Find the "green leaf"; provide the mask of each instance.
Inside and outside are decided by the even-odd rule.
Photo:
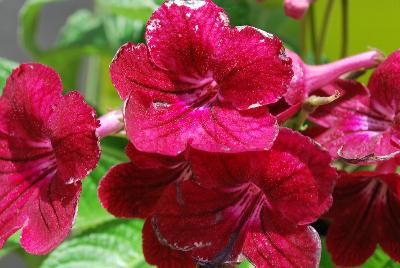
[[[20,36],[22,43],[26,50],[30,51],[34,55],[40,55],[40,49],[37,43],[36,37],[39,20],[40,14],[42,9],[45,4],[63,1],[64,0],[27,0],[23,6],[20,12]]]
[[[325,239],[321,239],[322,247],[321,253],[320,268],[334,268],[336,267],[333,262],[330,255],[327,250],[326,246],[326,242]]]
[[[19,248],[19,244],[14,242],[7,242],[4,247],[0,250],[0,259],[5,256],[17,249]]]
[[[1,58],[0,59],[0,94],[1,94],[5,85],[7,77],[11,74],[12,70],[17,67],[18,64],[14,62]]]
[[[145,263],[142,251],[142,239],[141,231],[143,224],[143,220],[118,220],[116,219],[95,228],[89,230],[81,235],[66,241],[59,246],[55,251],[53,251],[41,266],[41,268],[80,268],[84,267],[103,268],[139,268],[151,267]]]
[[[98,198],[97,193],[98,184],[100,180],[113,165],[128,161],[124,151],[127,141],[125,138],[112,137],[104,138],[101,143],[102,153],[101,158],[97,167],[83,182],[83,188],[79,202],[79,205],[77,218],[73,228],[73,233],[79,233],[92,227],[113,219],[113,216],[106,211],[101,205]]]
[[[387,255],[385,253],[381,248],[377,248],[373,256],[372,256],[368,259],[366,263],[365,263],[359,268],[396,268],[400,267],[400,265],[394,261]]]
[[[236,267],[239,268],[252,268],[256,267],[247,260],[246,260],[244,261],[238,266]]]
[[[98,5],[104,10],[106,10],[117,15],[124,16],[131,19],[136,20],[140,20],[147,21],[155,8],[157,8],[157,4],[152,0],[97,0]]]

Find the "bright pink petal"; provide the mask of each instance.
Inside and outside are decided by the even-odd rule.
[[[270,218],[268,214],[265,214],[264,225],[260,230],[251,232],[248,233],[246,239],[243,252],[248,259],[258,268],[269,268],[274,267],[278,268],[305,267],[318,267],[320,258],[321,246],[320,240],[317,232],[312,227],[302,226],[294,228],[289,232],[282,232],[282,222],[275,224],[274,220]],[[283,228],[286,229],[287,225]]]
[[[210,67],[214,64],[215,52],[225,33],[229,28],[229,20],[225,12],[210,0],[191,1],[175,0],[165,3],[153,13],[147,25],[146,34],[146,39],[152,59],[156,65],[170,72],[175,75],[175,80],[178,81],[191,83],[190,81],[196,79],[204,78],[209,75]]]
[[[153,14],[147,26],[146,38],[151,56],[156,65],[168,71],[179,88],[191,89],[210,81],[214,81],[219,88],[220,98],[240,109],[246,109],[276,102],[286,91],[291,79],[292,74],[290,60],[285,56],[282,44],[278,38],[260,30],[250,27],[244,27],[230,28],[229,20],[224,11],[209,0],[193,2],[177,1],[164,4]]]
[[[83,97],[77,92],[72,92],[62,97],[62,100],[53,107],[54,111],[50,117],[48,123],[49,133],[57,163],[58,173],[61,178],[68,182],[79,180],[87,176],[90,171],[95,168],[98,162],[100,154],[98,139],[95,133],[98,123],[94,109],[84,102]]]
[[[213,105],[204,107],[190,106],[181,100],[182,96],[160,93],[156,91],[149,91],[145,92],[133,92],[125,105],[126,130],[130,140],[140,151],[152,152],[170,155],[176,155],[185,150],[188,145],[200,150],[220,152],[236,152],[269,149],[277,135],[278,129],[275,118],[270,115],[266,109],[262,108],[240,112],[229,107]]]
[[[151,213],[163,192],[167,186],[181,178],[183,179],[190,176],[190,172],[186,172],[186,166],[181,164],[174,168],[158,168],[146,169],[140,168],[131,163],[124,163],[113,167],[100,182],[99,191],[99,197],[104,208],[117,217],[136,218],[134,217],[145,218]]]
[[[287,57],[281,41],[277,37],[258,29],[248,26],[231,29],[227,38],[222,42],[221,47],[223,49],[218,56],[218,61],[214,73],[214,78],[220,88],[220,93],[224,101],[232,103],[234,107],[243,110],[268,104],[277,102],[286,92],[293,75],[291,68],[291,59]]]
[[[383,115],[387,116],[387,118],[393,120],[393,117],[399,112],[400,106],[400,49],[392,54],[382,63],[378,67],[372,75],[369,81],[368,86],[371,92],[371,108],[375,110],[379,113]]]
[[[136,90],[156,89],[162,91],[173,91],[175,87],[170,80],[166,73],[161,70],[154,65],[149,58],[149,53],[147,47],[143,44],[136,45],[131,43],[127,43],[121,47],[110,65],[110,73],[112,81],[122,99],[127,99],[131,91]]]
[[[153,230],[150,220],[146,220],[143,229],[143,252],[147,262],[152,265],[155,265],[159,268],[192,268],[197,267],[195,263],[188,252],[180,251],[171,249],[168,245],[163,245],[157,238]]]
[[[340,156],[347,159],[362,159],[374,156],[382,156],[390,154],[397,151],[397,146],[386,141],[386,137],[387,133],[390,129],[391,122],[386,119],[385,116],[369,109],[369,95],[364,86],[356,82],[343,81],[337,83],[347,93],[337,101],[330,104],[319,107],[316,112],[312,114],[310,120],[329,129],[316,139],[316,140],[329,150],[332,156]]]

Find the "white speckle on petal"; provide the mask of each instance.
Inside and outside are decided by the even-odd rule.
[[[160,21],[159,19],[155,19],[153,20],[148,24],[147,29],[150,32],[155,30],[160,27]]]
[[[197,26],[196,24],[194,28],[195,30],[195,32],[197,32],[199,28],[198,24]]]
[[[206,1],[204,0],[169,0],[165,2],[165,5],[168,7],[173,6],[171,5],[175,4],[179,6],[184,6],[188,7],[192,9],[197,9],[205,5],[206,3]]]
[[[257,102],[257,103],[252,104],[248,106],[248,109],[252,109],[257,108],[263,106],[261,104]]]
[[[220,19],[224,24],[224,26],[229,26],[229,19],[227,15],[223,12],[220,12],[219,15]]]

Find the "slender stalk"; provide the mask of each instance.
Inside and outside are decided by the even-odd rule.
[[[316,58],[316,62],[317,64],[321,63],[321,59],[325,43],[329,24],[333,8],[334,0],[328,0],[326,6],[323,21],[321,30],[320,35],[317,52]]]
[[[310,24],[310,31],[312,48],[314,56],[315,57],[316,57],[318,52],[317,35],[316,31],[315,14],[314,5],[311,5],[308,13]]]
[[[348,52],[349,32],[349,17],[348,0],[343,0],[341,1],[342,5],[342,41],[341,54],[341,58],[343,58],[347,56]]]
[[[98,127],[96,132],[97,132],[98,137],[102,138],[108,136],[115,134],[121,131],[124,127],[124,123],[122,110],[118,109],[110,112],[104,115],[99,118],[100,123],[100,127]]]
[[[300,40],[301,52],[302,58],[305,58],[307,51],[307,45],[306,41],[307,35],[307,17],[306,17],[301,20],[300,31]]]

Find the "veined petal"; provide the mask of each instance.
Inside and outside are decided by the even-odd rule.
[[[166,73],[155,66],[151,61],[149,57],[149,53],[146,45],[142,44],[135,45],[131,43],[127,43],[120,48],[113,60],[110,66],[110,71],[111,79],[119,94],[122,99],[127,99],[131,91],[138,90],[156,89],[162,91],[173,91],[175,87]]]
[[[114,166],[105,176],[100,183],[99,190],[99,197],[104,208],[117,217],[136,218],[134,217],[145,218],[151,213],[165,189],[168,185],[173,183],[180,179],[187,179],[191,174],[186,171],[186,166],[182,165],[172,168],[151,168],[146,169],[140,168],[131,163],[125,163]]]
[[[162,93],[155,91],[132,92],[130,98],[126,101],[125,110],[126,128],[129,139],[138,149],[142,151],[159,153],[167,155],[177,155],[186,149],[188,144],[194,148],[214,152],[234,152],[260,150],[266,150],[270,148],[278,132],[278,127],[275,118],[269,114],[265,108],[256,109],[240,112],[229,107],[212,105],[204,107],[189,106],[176,95]]]
[[[172,249],[167,245],[163,245],[158,239],[154,232],[152,227],[151,220],[149,219],[145,221],[143,229],[143,252],[147,262],[152,265],[157,265],[158,268],[195,268],[196,264],[188,252],[181,251]]]

